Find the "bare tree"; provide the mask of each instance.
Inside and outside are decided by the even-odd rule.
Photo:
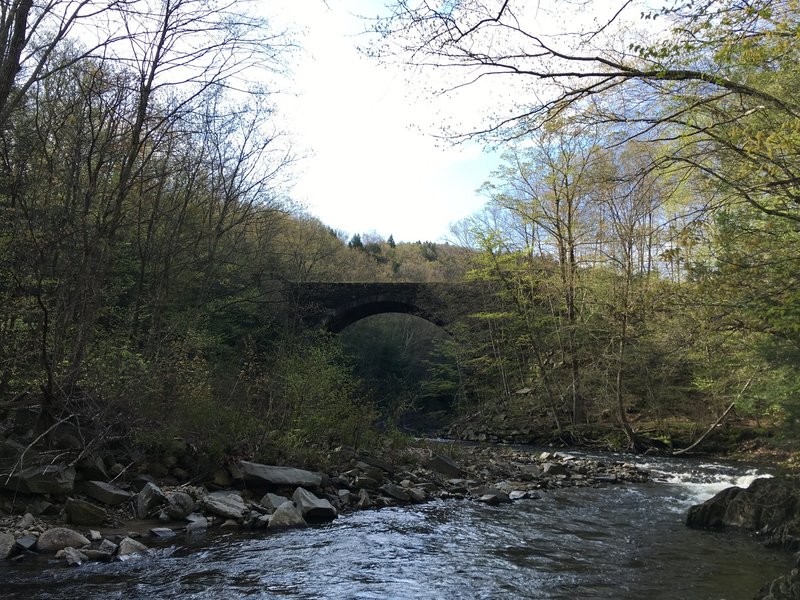
[[[492,92],[512,85],[515,101],[464,130],[444,132],[451,138],[517,139],[566,113],[580,112],[587,119],[607,124],[624,123],[631,137],[669,142],[673,151],[659,160],[705,175],[730,191],[731,195],[768,214],[800,222],[797,188],[800,174],[796,161],[797,141],[789,134],[800,122],[796,73],[800,49],[792,41],[798,35],[797,0],[717,0],[676,2],[656,11],[645,3],[629,0],[606,4],[574,1],[529,3],[518,0],[455,0],[437,4],[423,0],[396,0],[390,16],[377,20],[374,28],[381,38],[371,51],[383,60],[398,60],[420,67],[457,72],[443,93],[457,92],[461,87],[486,85]],[[561,8],[577,25],[558,23],[551,13]]]

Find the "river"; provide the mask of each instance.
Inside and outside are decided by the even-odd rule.
[[[746,485],[759,473],[738,465],[677,460],[644,460],[641,465],[652,470],[655,480],[646,484],[613,486],[601,489],[573,488],[543,492],[540,498],[492,508],[472,501],[447,500],[409,507],[358,512],[319,527],[266,534],[211,534],[188,545],[160,547],[147,557],[106,564],[96,563],[69,570],[60,561],[32,560],[0,566],[0,595],[3,599],[124,598],[297,598],[308,599],[469,598],[737,600],[751,598],[763,583],[788,571],[792,562],[790,554],[766,549],[746,534],[705,532],[687,529],[683,523],[687,508],[731,484]]]

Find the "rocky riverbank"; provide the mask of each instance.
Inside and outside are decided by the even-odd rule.
[[[54,554],[73,567],[94,560],[126,560],[138,553],[147,552],[149,540],[195,536],[215,528],[262,530],[305,526],[310,523],[335,519],[340,514],[358,510],[424,502],[438,498],[463,498],[494,505],[526,498],[538,498],[549,489],[577,486],[596,487],[648,480],[649,474],[628,463],[601,461],[548,452],[529,452],[500,447],[456,447],[452,456],[441,448],[409,448],[393,460],[342,448],[329,456],[331,466],[322,472],[243,461],[216,469],[205,481],[181,484],[170,477],[160,480],[148,473],[134,473],[129,469],[99,479],[102,473],[120,471],[118,466],[98,463],[69,466],[55,463],[28,467],[0,479],[0,558],[18,561],[41,554]]]
[[[746,488],[734,486],[724,490],[705,502],[690,509],[687,518],[687,526],[695,528],[717,530],[729,528],[741,529],[756,534],[767,546],[778,547],[794,552],[800,551],[800,477],[787,475],[774,478],[759,478]],[[757,600],[800,600],[800,554],[796,566],[788,574],[765,585],[756,597]]]

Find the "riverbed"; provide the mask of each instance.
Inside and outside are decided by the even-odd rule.
[[[763,471],[741,465],[687,460],[644,460],[640,464],[653,472],[654,480],[646,483],[542,491],[539,498],[493,507],[467,500],[441,500],[422,505],[356,512],[319,527],[266,534],[216,533],[175,546],[158,547],[151,555],[123,562],[89,564],[73,570],[63,566],[63,562],[41,558],[0,566],[0,596],[5,599],[64,598],[299,598],[309,599],[464,598],[641,599],[750,599],[763,583],[788,571],[793,560],[788,553],[766,549],[747,534],[694,531],[683,525],[688,507],[733,484],[745,485]]]

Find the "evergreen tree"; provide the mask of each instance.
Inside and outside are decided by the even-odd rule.
[[[347,246],[354,249],[363,250],[364,246],[360,234],[356,233],[352,237]]]

